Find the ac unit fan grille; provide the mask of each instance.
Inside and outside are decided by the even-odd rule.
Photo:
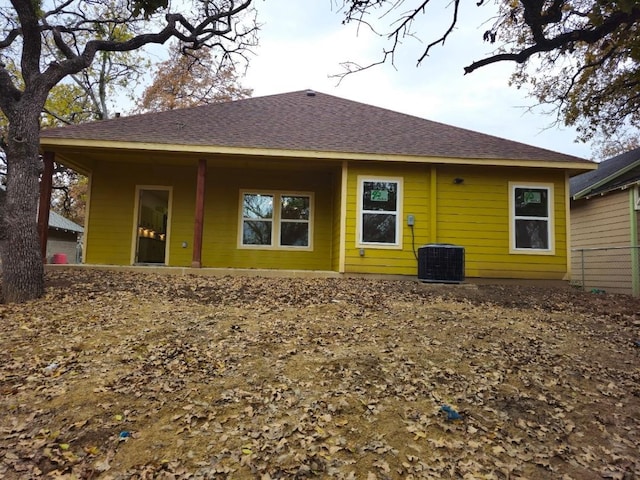
[[[418,276],[419,280],[427,282],[458,283],[463,282],[465,277],[464,268],[464,248],[459,246],[444,244],[431,244],[418,248]]]

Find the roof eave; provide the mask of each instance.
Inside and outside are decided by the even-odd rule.
[[[247,147],[166,144],[156,143],[51,138],[43,137],[40,143],[43,151],[49,147],[55,151],[55,147],[76,148],[125,150],[130,151],[146,151],[203,154],[256,156],[286,158],[309,158],[331,160],[378,161],[412,163],[435,163],[459,165],[524,166],[569,170],[573,173],[581,173],[598,168],[597,164],[585,161],[560,161],[498,158],[482,157],[448,157],[404,154],[394,154],[307,150]]]
[[[612,188],[596,191],[592,190],[587,194],[582,197],[578,198],[571,197],[573,200],[577,200],[581,198],[588,199],[596,197],[605,195],[611,192],[629,190],[627,189],[640,185],[640,179],[630,181],[620,185],[618,185]]]
[[[61,227],[57,227],[49,225],[49,228],[54,230],[62,232],[77,233],[82,233],[82,231],[80,230],[70,229]]]
[[[581,198],[586,197],[592,192],[612,181],[622,175],[639,166],[640,166],[640,158],[630,164],[618,170],[612,174],[597,182],[583,189],[572,196],[572,200],[577,200]],[[624,186],[620,186],[613,189],[612,190],[622,189]],[[635,181],[629,183],[636,183]],[[627,187],[623,188],[628,188],[628,184]]]

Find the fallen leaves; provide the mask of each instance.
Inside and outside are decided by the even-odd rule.
[[[258,478],[262,479],[328,477],[341,479],[496,478],[631,478],[640,474],[637,446],[640,442],[640,376],[637,347],[639,303],[627,297],[512,286],[443,286],[361,279],[291,279],[178,277],[87,271],[49,272],[47,298],[27,305],[0,305],[5,334],[0,341],[0,433],[0,476],[7,478]]]

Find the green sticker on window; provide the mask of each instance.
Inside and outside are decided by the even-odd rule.
[[[371,201],[387,202],[389,194],[387,190],[372,190],[370,196],[371,194]]]
[[[541,196],[541,192],[537,191],[525,191],[523,196],[525,204],[540,204],[542,200]]]

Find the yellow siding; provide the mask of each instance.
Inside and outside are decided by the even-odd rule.
[[[418,272],[414,253],[421,245],[432,242],[456,244],[465,247],[465,272],[467,277],[563,279],[567,272],[565,190],[564,172],[517,168],[436,166],[434,182],[429,166],[398,166],[381,168],[373,165],[350,167],[346,242],[348,272],[384,273],[414,275]],[[404,182],[403,207],[402,250],[366,247],[364,257],[359,256],[356,241],[358,175],[402,177]],[[538,182],[554,184],[554,200],[555,255],[510,254],[509,223],[509,182],[529,183]],[[406,214],[415,214],[415,242],[412,246],[411,230],[406,224]],[[436,212],[434,236],[431,227],[431,210]],[[464,178],[463,184],[453,184],[456,177]]]
[[[107,264],[126,265],[130,264],[131,244],[135,186],[115,182],[109,171],[102,172],[97,168],[92,176],[91,189],[91,202],[86,233],[84,261],[91,264]]]
[[[228,158],[223,164],[209,160],[207,176],[202,263],[203,267],[266,268],[325,270],[339,270],[342,253],[346,272],[417,275],[417,263],[415,254],[420,246],[433,242],[457,244],[465,248],[467,277],[562,279],[567,271],[565,184],[563,171],[506,167],[460,167],[444,165],[348,163],[345,230],[341,233],[342,175],[339,163],[325,168],[315,165],[305,170],[296,162],[269,168],[254,164],[246,168],[235,168]],[[188,166],[96,162],[92,177],[90,214],[87,226],[86,263],[128,265],[131,261],[136,185],[173,187],[169,230],[168,259],[171,266],[190,266],[192,258],[197,158]],[[238,248],[238,236],[240,191],[245,189],[257,191],[311,192],[314,196],[313,251],[252,249]],[[513,254],[509,252],[509,182],[536,182],[552,184],[554,189],[555,255]],[[394,177],[403,179],[401,248],[391,249],[365,247],[362,257],[356,240],[358,176]],[[414,239],[406,221],[408,213],[415,216]],[[453,184],[456,177],[465,178],[462,184]],[[341,237],[344,233],[344,252],[340,251]]]
[[[187,266],[191,264],[194,213],[195,209],[195,167],[179,167],[134,165],[114,162],[97,164],[93,172],[91,186],[91,200],[87,231],[85,263],[126,265],[130,265],[134,225],[136,185],[173,186],[173,201],[169,229],[169,259],[171,265]],[[181,249],[181,242],[184,238],[189,241],[189,249]]]
[[[311,173],[303,171],[282,171],[236,170],[231,169],[217,170],[213,167],[209,167],[207,181],[207,194],[205,208],[205,221],[202,260],[203,267],[264,268],[318,270],[330,270],[332,265],[333,192],[334,173],[327,171],[315,171]],[[240,219],[239,202],[239,192],[246,189],[258,192],[279,191],[310,192],[314,194],[313,251],[277,250],[238,248],[238,227]]]
[[[417,264],[413,250],[411,230],[406,224],[406,216],[412,213],[415,217],[415,245],[416,249],[422,244],[427,243],[429,238],[429,195],[430,167],[426,165],[401,165],[385,166],[350,164],[348,175],[348,187],[347,206],[345,268],[346,272],[417,275]],[[364,256],[360,256],[356,236],[356,229],[358,201],[357,196],[359,176],[403,177],[403,206],[402,210],[403,218],[399,219],[402,225],[402,249],[383,249],[368,247],[364,247]]]
[[[567,273],[566,240],[565,185],[563,172],[516,168],[468,167],[463,170],[453,167],[442,167],[438,169],[437,196],[437,242],[457,244],[465,247],[465,272],[468,277],[503,278],[562,279]],[[548,183],[554,186],[554,211],[555,255],[541,255],[510,253],[509,222],[509,182],[526,183]],[[463,184],[453,184],[456,177],[464,178]]]
[[[203,267],[267,268],[331,270],[334,220],[334,177],[338,174],[331,171],[297,172],[282,170],[249,170],[218,168],[210,162],[207,174],[202,262]],[[115,162],[99,164],[94,171],[91,195],[91,202],[87,233],[86,263],[127,265],[131,264],[136,185],[157,186],[169,186],[173,188],[173,199],[169,221],[169,234],[168,257],[170,266],[191,266],[193,251],[196,169],[195,162],[190,167],[135,165]],[[310,192],[314,194],[314,206],[313,251],[238,249],[239,198],[240,189]]]

